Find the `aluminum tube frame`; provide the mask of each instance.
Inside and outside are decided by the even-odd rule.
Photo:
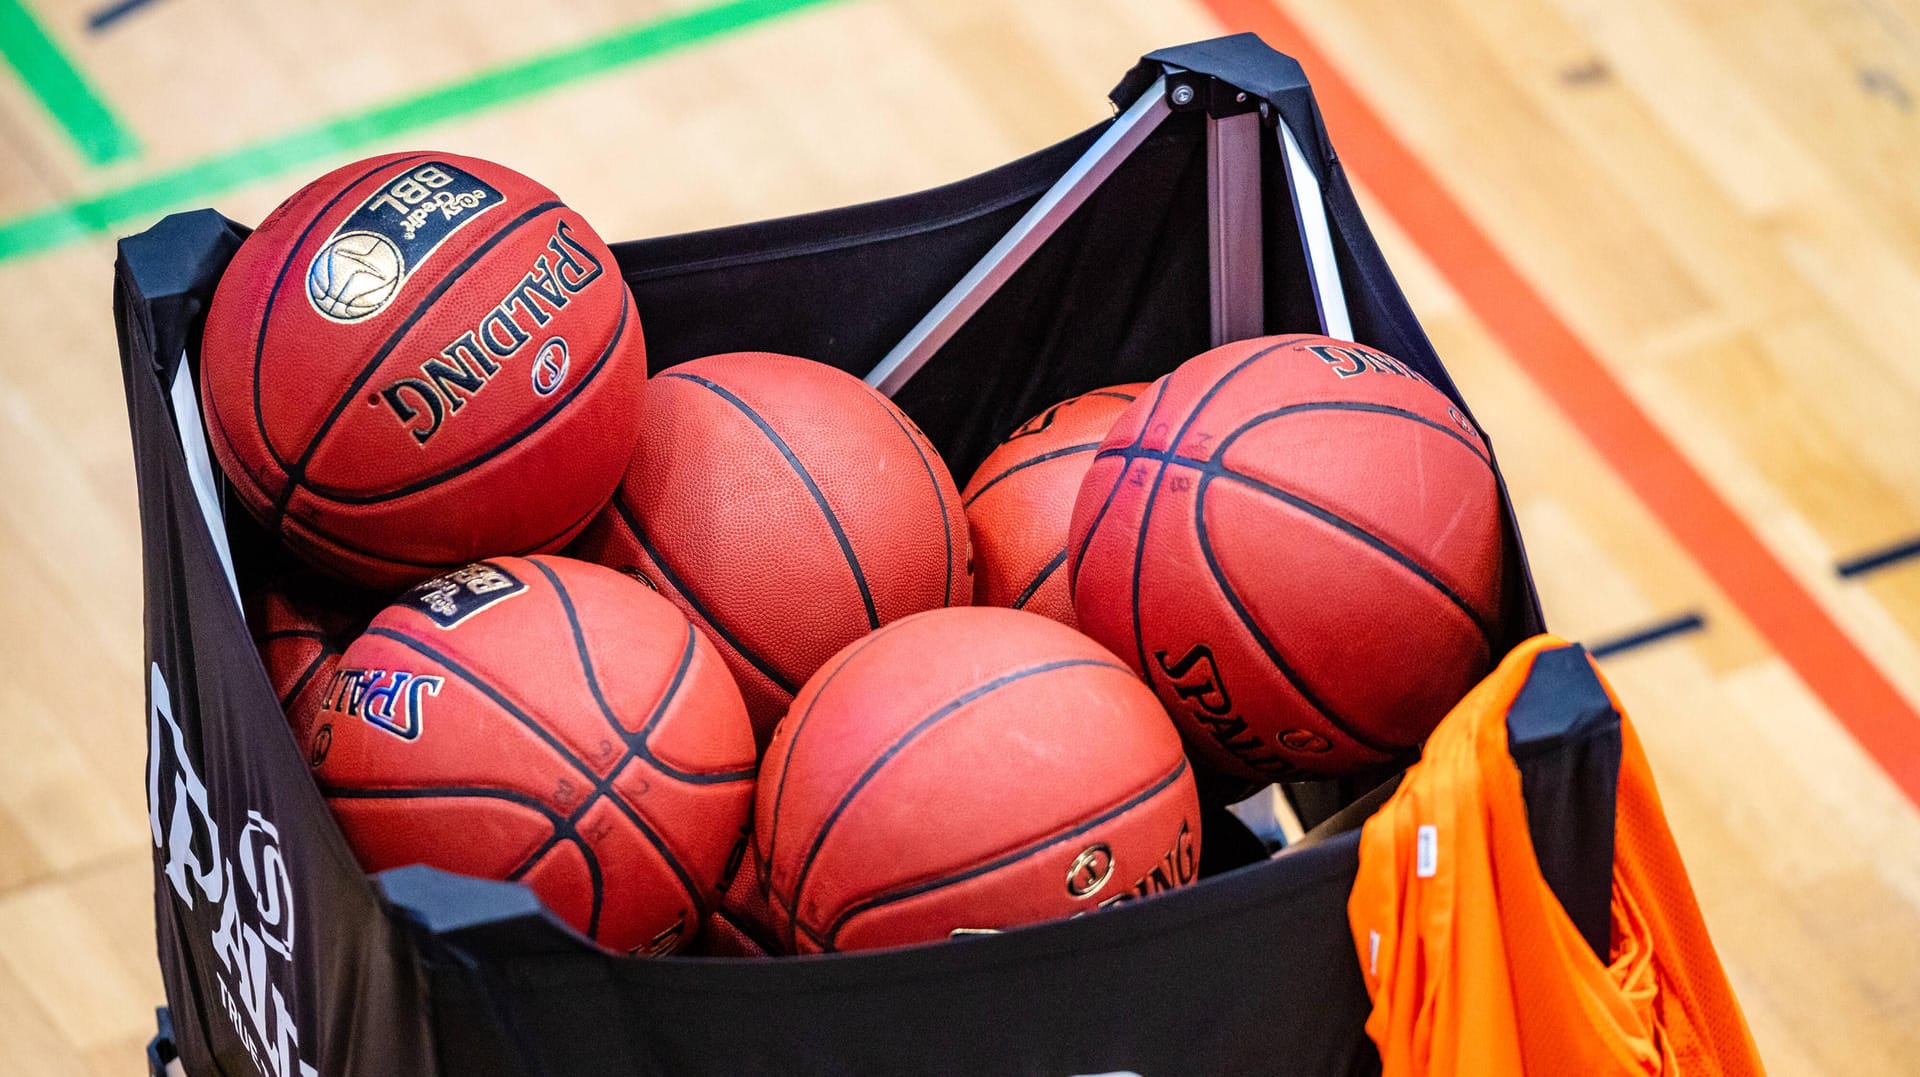
[[[891,397],[954,335],[1127,158],[1171,114],[1164,77],[1142,94],[1016,223],[883,358],[866,376],[866,382]]]
[[[1297,223],[1304,249],[1323,334],[1342,340],[1353,340],[1353,331],[1340,272],[1334,250],[1321,186],[1317,176],[1285,120],[1281,118],[1276,127],[1284,156]]]
[[[1210,118],[1207,127],[1208,171],[1207,175],[1211,322],[1211,345],[1216,346],[1265,334],[1263,191],[1261,167],[1261,115],[1254,110],[1220,118]]]

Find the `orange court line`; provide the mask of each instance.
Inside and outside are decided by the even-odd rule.
[[[1616,471],[1695,561],[1914,804],[1920,808],[1920,715],[1654,422],[1444,188],[1430,169],[1395,134],[1294,20],[1267,0],[1201,0],[1230,30],[1251,30],[1304,65],[1341,158],[1460,295],[1474,315]]]

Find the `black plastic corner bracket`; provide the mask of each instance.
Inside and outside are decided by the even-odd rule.
[[[1263,99],[1214,77],[1189,71],[1169,70],[1166,76],[1169,108],[1175,112],[1204,111],[1210,118],[1219,119],[1259,110],[1265,122],[1272,122],[1272,109]]]

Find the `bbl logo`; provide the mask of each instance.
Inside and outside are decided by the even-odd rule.
[[[384,311],[398,293],[407,276],[418,269],[452,234],[505,199],[499,190],[465,170],[443,161],[420,164],[370,197],[343,222],[317,252],[307,272],[307,293],[314,310],[333,321],[352,323]]]
[[[496,603],[526,591],[526,584],[505,569],[488,562],[477,562],[421,583],[404,594],[396,604],[410,605],[426,615],[441,629],[449,629]]]

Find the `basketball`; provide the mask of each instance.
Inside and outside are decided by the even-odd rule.
[[[933,610],[886,627],[839,653],[807,683],[768,749],[756,795],[755,838],[775,932],[793,953],[856,950],[939,940],[1086,913],[1184,885],[1196,875],[1200,844],[1197,794],[1179,736],[1154,697],[1121,661],[1078,632],[1032,613],[987,607]]]
[[[1095,451],[1118,415],[1147,387],[1142,382],[1095,390],[1058,403],[1019,426],[981,463],[963,493],[975,559],[974,604],[1024,609],[1073,626],[1075,618],[1063,568],[1067,558],[1066,539],[1075,498]]]
[[[957,490],[938,452],[893,403],[846,372],[806,359],[767,353],[732,353],[695,360],[664,371],[649,381],[639,413],[640,444],[611,504],[571,552],[642,576],[710,633],[740,685],[759,738],[764,744],[800,685],[836,651],[878,627],[923,610],[969,602],[972,585],[967,526]]]
[[[212,449],[246,510],[304,559],[344,579],[394,590],[481,556],[558,550],[604,506],[631,454],[635,431],[628,420],[646,375],[645,350],[635,308],[608,249],[585,221],[543,186],[500,165],[448,154],[413,152],[371,158],[328,173],[280,205],[240,246],[213,296],[200,353],[203,409]]]
[[[379,601],[349,590],[308,570],[282,573],[262,589],[247,594],[246,618],[269,680],[297,741],[305,751],[312,742],[324,689],[345,650],[379,606]]]
[[[1120,416],[1097,453],[1073,509],[1069,582],[1082,629],[1126,659],[1151,685],[1184,731],[1198,763],[1228,776],[1256,780],[1339,774],[1385,761],[1414,746],[1491,666],[1505,552],[1503,511],[1487,444],[1477,429],[1441,392],[1403,362],[1360,345],[1312,335],[1239,341],[1204,353],[1157,382]]]
[[[381,612],[342,657],[322,696],[319,730],[327,744],[309,749],[318,782],[361,863],[370,873],[416,862],[480,878],[524,881],[561,918],[612,951],[658,953],[674,951],[693,937],[710,909],[748,816],[754,785],[755,746],[739,694],[712,647],[670,603],[620,573],[563,557],[489,559],[423,583]]]

